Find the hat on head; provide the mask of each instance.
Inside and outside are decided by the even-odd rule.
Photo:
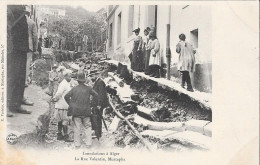
[[[30,14],[31,10],[31,9],[29,5],[25,5],[25,12],[29,12]]]
[[[140,28],[138,28],[132,31],[135,32],[139,33],[140,32]]]
[[[58,68],[57,64],[54,64],[52,68]]]
[[[63,76],[67,76],[66,75],[72,74],[72,71],[68,69],[65,69],[63,73]]]
[[[79,73],[77,77],[77,81],[84,82],[86,81],[86,78],[84,73]]]

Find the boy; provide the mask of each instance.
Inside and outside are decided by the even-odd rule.
[[[52,71],[50,71],[49,76],[49,93],[47,93],[51,96],[54,96],[57,90],[58,86],[59,79],[59,75],[56,69],[57,69],[57,65],[55,63],[53,67],[52,66]]]
[[[86,142],[87,148],[90,148],[92,144],[92,137],[91,122],[90,118],[91,114],[90,101],[90,95],[97,97],[98,95],[91,87],[84,84],[86,81],[85,75],[83,73],[79,74],[77,80],[79,85],[71,89],[71,91],[64,96],[65,100],[69,105],[72,111],[72,119],[74,123],[74,141],[76,149],[80,148],[81,144],[81,140],[80,136],[81,130],[82,125],[83,125],[84,131],[86,138]]]
[[[58,129],[57,140],[63,140],[63,139],[67,142],[72,142],[69,138],[68,133],[68,129],[69,119],[67,115],[68,109],[68,105],[65,100],[64,97],[71,89],[70,80],[71,82],[71,71],[69,70],[65,70],[63,73],[64,78],[60,84],[59,84],[57,92],[53,98],[52,101],[56,102],[55,105],[56,114],[55,117],[57,119],[58,123]],[[62,134],[62,129],[63,131],[64,137]]]

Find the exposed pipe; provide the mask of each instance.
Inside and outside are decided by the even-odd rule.
[[[157,7],[159,6],[155,5],[155,35],[157,35]]]
[[[138,18],[138,27],[140,27],[140,13],[141,15],[140,10],[140,5],[139,5]]]
[[[171,6],[169,6],[169,11],[168,20],[168,24],[165,26],[167,26],[166,37],[166,50],[167,66],[167,79],[170,80],[170,71],[171,61],[171,57],[170,42],[170,30],[171,14]]]

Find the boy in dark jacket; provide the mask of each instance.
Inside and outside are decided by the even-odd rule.
[[[68,104],[72,111],[72,119],[74,123],[74,139],[75,147],[80,149],[81,143],[80,133],[81,129],[82,125],[83,125],[84,131],[86,138],[86,142],[85,142],[88,148],[91,147],[92,143],[92,135],[91,122],[90,118],[91,116],[90,99],[90,95],[96,97],[99,95],[89,86],[87,86],[83,83],[85,83],[86,79],[84,74],[79,74],[77,80],[79,84],[79,85],[71,89],[71,91],[64,96],[65,100]]]

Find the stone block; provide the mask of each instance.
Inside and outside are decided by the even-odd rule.
[[[204,127],[204,135],[212,137],[212,122],[210,123],[205,126]]]
[[[200,133],[189,131],[182,131],[184,132],[180,132],[163,137],[166,138],[170,140],[176,140],[183,145],[192,147],[196,147],[200,149],[210,150],[212,143],[212,138],[204,135]]]
[[[204,126],[206,126],[209,122],[210,124],[210,121],[202,120],[190,120],[186,122],[185,121],[186,130],[196,132],[203,134],[204,134]]]

